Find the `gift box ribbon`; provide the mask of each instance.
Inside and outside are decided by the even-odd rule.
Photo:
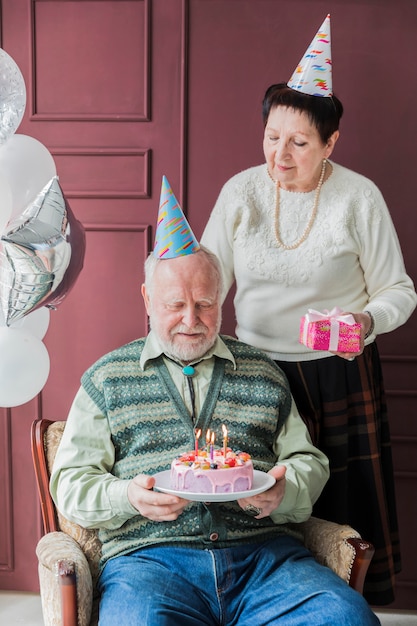
[[[330,337],[328,351],[337,351],[339,335],[340,322],[350,325],[356,324],[354,317],[349,313],[344,313],[339,307],[335,307],[330,311],[324,308],[323,313],[310,308],[305,316],[305,322],[303,336],[304,344],[307,340],[308,326],[310,322],[329,320],[330,324]]]

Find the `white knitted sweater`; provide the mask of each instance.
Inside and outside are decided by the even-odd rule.
[[[274,358],[290,361],[314,359],[332,355],[327,352],[311,351],[299,342],[299,319],[311,308],[318,310],[331,309],[335,306],[353,313],[369,310],[375,318],[374,335],[367,340],[372,342],[377,334],[388,332],[405,323],[416,306],[417,298],[412,281],[406,273],[398,238],[382,194],[371,180],[331,161],[333,171],[321,189],[317,215],[308,238],[295,250],[286,250],[278,245],[275,236],[275,186],[269,177],[265,164],[248,169],[232,177],[223,187],[200,241],[218,255],[223,267],[226,292],[236,282],[235,308],[237,321],[236,334],[240,340],[263,350]],[[315,192],[297,193],[280,189],[280,231],[283,242],[289,246],[301,237],[311,214]]]

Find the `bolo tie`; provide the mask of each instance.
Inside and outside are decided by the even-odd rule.
[[[196,424],[195,405],[195,391],[193,383],[193,376],[195,375],[196,371],[194,367],[190,365],[187,365],[182,368],[182,372],[185,377],[187,381],[190,394],[192,412],[192,416],[191,414],[193,424]]]
[[[193,383],[193,377],[196,373],[195,366],[189,365],[183,366],[179,363],[165,354],[163,355],[180,368],[187,381],[188,386],[190,395],[191,403],[191,415],[193,424],[197,423],[196,422],[195,395],[195,391]],[[200,361],[194,365],[198,365],[201,361]]]

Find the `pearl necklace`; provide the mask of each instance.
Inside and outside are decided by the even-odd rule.
[[[327,160],[323,159],[322,169],[319,181],[315,191],[314,203],[310,218],[304,231],[300,238],[293,244],[287,245],[282,242],[279,230],[280,199],[280,186],[279,181],[275,181],[271,176],[268,169],[268,174],[275,184],[276,190],[275,219],[274,217],[275,235],[278,245],[286,250],[293,250],[300,246],[307,238],[311,230],[317,214],[319,198],[322,185],[324,180],[326,169]]]

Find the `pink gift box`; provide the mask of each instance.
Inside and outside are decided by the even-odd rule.
[[[330,312],[326,310],[323,313],[309,309],[307,314],[301,318],[299,342],[311,349],[316,350],[323,350],[335,352],[360,352],[361,324],[356,323],[352,315],[344,313],[337,307]]]

